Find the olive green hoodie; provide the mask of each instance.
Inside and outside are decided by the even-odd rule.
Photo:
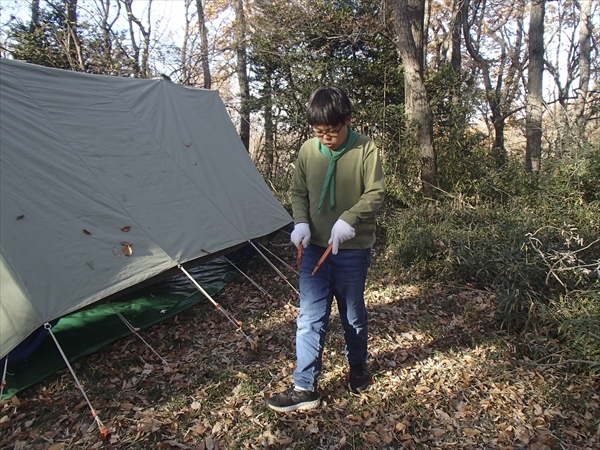
[[[300,150],[296,164],[291,192],[294,223],[309,223],[311,230],[311,244],[327,247],[333,225],[340,218],[356,229],[356,236],[340,245],[340,249],[358,249],[369,248],[375,243],[375,216],[383,201],[385,188],[381,161],[378,149],[369,137],[360,135],[354,144],[336,163],[335,186],[335,203],[332,209],[327,195],[319,213],[318,211],[319,203],[330,159],[319,152],[319,140],[316,137],[305,142]]]

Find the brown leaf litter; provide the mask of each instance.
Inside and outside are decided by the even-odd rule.
[[[219,303],[244,323],[244,331],[255,344],[251,344],[207,301],[142,333],[144,337],[172,367],[167,367],[137,338],[129,337],[72,364],[102,422],[110,429],[110,441],[103,442],[94,421],[69,373],[65,369],[0,405],[0,449],[192,449],[196,450],[241,449],[423,449],[587,449],[600,448],[599,378],[571,373],[568,368],[518,362],[517,349],[527,337],[506,334],[497,325],[494,294],[467,286],[401,286],[376,277],[376,269],[371,272],[366,296],[370,313],[370,364],[374,374],[372,388],[360,395],[349,394],[345,388],[346,365],[341,327],[336,309],[332,314],[320,386],[323,401],[320,410],[300,413],[277,414],[265,408],[264,397],[282,391],[290,385],[294,368],[294,338],[298,298],[266,264],[261,264],[248,274],[273,297],[267,298],[240,276],[219,294]],[[297,255],[293,248],[281,245],[274,250],[293,267]]]

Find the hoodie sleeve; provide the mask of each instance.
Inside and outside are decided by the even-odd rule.
[[[291,200],[294,224],[301,223],[310,223],[310,208],[308,188],[306,173],[306,145],[303,145],[300,150],[296,161],[291,190]]]

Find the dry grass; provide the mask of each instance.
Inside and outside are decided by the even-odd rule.
[[[334,311],[324,359],[324,371],[320,383],[323,405],[318,411],[280,415],[265,408],[264,397],[289,387],[294,367],[294,338],[297,297],[266,264],[253,269],[251,276],[274,296],[269,299],[241,277],[227,287],[216,300],[244,324],[244,332],[259,342],[255,350],[214,307],[206,302],[143,333],[145,338],[175,368],[167,369],[137,338],[129,337],[73,365],[100,418],[112,435],[104,442],[70,374],[65,369],[1,405],[0,447],[4,449],[211,449],[398,449],[402,448],[559,449],[600,448],[599,379],[570,373],[568,365],[544,365],[544,361],[518,361],[519,347],[534,345],[529,337],[508,335],[497,328],[494,294],[465,287],[391,285],[371,274],[367,294],[371,323],[370,364],[375,376],[371,389],[362,395],[349,394],[345,388],[346,367],[340,322]],[[280,250],[293,256],[289,247]]]

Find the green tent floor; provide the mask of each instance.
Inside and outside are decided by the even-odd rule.
[[[132,333],[117,313],[124,317],[132,326],[141,330],[173,317],[181,312],[206,300],[203,294],[199,292],[185,276],[181,275],[157,284],[152,285],[126,297],[107,303],[103,303],[71,314],[61,318],[51,329],[67,358],[71,362],[97,351]],[[52,337],[48,334],[29,356],[23,361],[10,366],[6,376],[6,384],[3,391],[2,399],[11,398],[19,392],[39,382],[66,366]],[[220,258],[188,271],[209,295],[214,296],[240,273],[235,268]],[[252,265],[255,260],[251,259],[240,267],[245,269]]]

